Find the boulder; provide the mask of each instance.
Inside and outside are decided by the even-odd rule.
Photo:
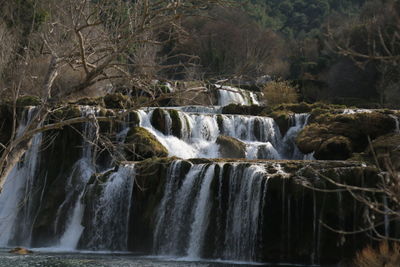
[[[315,152],[314,156],[319,159],[324,160],[340,160],[347,159],[351,156],[352,152],[351,142],[349,138],[342,136],[334,136],[324,141]]]
[[[167,114],[166,113],[163,109],[158,108],[154,110],[151,116],[151,123],[153,127],[164,134],[168,134],[169,131],[168,126],[166,122],[166,118]]]
[[[303,129],[296,138],[296,142],[300,150],[304,153],[310,153],[315,151],[315,158],[318,159],[332,160],[347,159],[351,157],[353,152],[359,153],[364,151],[368,146],[368,138],[373,140],[381,136],[394,132],[396,127],[394,119],[390,115],[379,111],[350,114],[337,113],[337,111],[331,111],[329,112],[320,112],[316,113],[313,119],[314,123],[310,124]]]
[[[11,253],[22,255],[25,255],[33,253],[34,252],[25,248],[19,247],[17,247],[12,249],[8,252]]]
[[[381,169],[387,170],[400,171],[400,134],[394,133],[385,135],[378,138],[372,142],[372,148],[368,147],[365,154],[371,159],[369,160],[373,162],[375,155]]]
[[[141,160],[150,158],[155,157],[168,157],[168,150],[158,141],[154,135],[144,128],[140,127],[132,127],[128,133],[125,143],[125,151],[127,155],[127,160]]]
[[[133,102],[130,98],[129,96],[124,95],[120,93],[114,93],[112,94],[108,94],[105,96],[104,97],[104,103],[106,108],[117,109],[125,109],[129,108],[133,106]]]
[[[246,154],[246,145],[242,142],[232,137],[226,136],[219,136],[216,141],[216,142],[219,146],[219,150],[221,158],[245,158]]]

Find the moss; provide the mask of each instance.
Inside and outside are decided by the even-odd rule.
[[[153,127],[164,134],[168,134],[169,129],[167,129],[167,126],[165,118],[166,114],[164,110],[159,108],[158,108],[154,110],[153,111],[151,118],[151,123]]]
[[[335,136],[330,138],[323,142],[320,146],[315,152],[315,157],[319,159],[326,160],[343,160],[347,159],[351,156],[352,152],[351,142],[348,137],[340,136]]]
[[[134,111],[130,112],[129,113],[129,125],[132,126],[138,126],[140,123],[140,118],[138,112]]]
[[[222,115],[217,115],[216,118],[218,127],[220,132],[223,132],[224,127],[223,124],[223,119]]]
[[[269,116],[273,118],[277,124],[279,128],[282,135],[283,136],[285,135],[287,131],[291,126],[291,121],[293,114],[294,116],[293,112],[285,110],[278,110],[269,114]]]
[[[303,129],[299,134],[296,141],[300,150],[304,153],[316,152],[315,157],[318,159],[343,159],[352,157],[348,153],[356,152],[357,153],[364,151],[368,145],[368,137],[374,139],[380,136],[393,132],[395,128],[395,122],[390,115],[383,112],[377,111],[366,113],[346,114],[340,113],[336,110],[323,110],[319,109],[314,115],[314,122]],[[338,149],[341,150],[340,157],[337,153]],[[330,139],[335,137],[337,139]],[[322,146],[325,141],[326,143]]]
[[[232,137],[226,136],[218,136],[216,142],[219,146],[219,150],[221,158],[245,158],[246,154],[246,145],[242,142]]]
[[[104,99],[101,97],[97,97],[99,98],[84,98],[80,99],[72,104],[76,104],[79,105],[94,106],[99,106],[103,107],[105,106]]]
[[[382,169],[387,170],[393,170],[400,171],[400,134],[392,133],[380,137],[373,141],[371,145],[372,145],[372,150],[370,146],[367,148],[365,153],[368,158],[371,162],[375,163],[375,154],[379,165]]]
[[[116,93],[112,94],[107,94],[104,98],[104,103],[106,108],[117,109],[125,109],[133,107],[133,102],[129,96],[124,95],[120,93]]]
[[[307,154],[317,150],[323,142],[328,134],[329,134],[329,129],[324,125],[313,123],[314,124],[307,125],[299,134],[296,139],[296,143],[299,148],[303,153]]]
[[[56,110],[55,112],[52,112],[51,117],[51,119],[59,120],[63,120],[68,119],[80,117],[82,116],[82,113],[79,106],[77,105],[68,105],[66,106]]]
[[[256,105],[250,105],[250,106],[235,104],[230,104],[228,105],[223,107],[222,110],[222,114],[231,114],[250,115],[257,116],[262,114],[264,112],[265,107],[260,106]]]
[[[156,137],[144,128],[140,127],[132,127],[128,133],[126,140],[125,150],[127,154],[127,160],[141,160],[150,158],[155,157],[164,157],[168,156],[168,152],[166,148],[156,139]]]
[[[42,103],[40,99],[36,96],[22,96],[18,98],[16,102],[17,107],[22,108],[22,107],[31,106],[37,106],[41,104]]]
[[[181,138],[182,122],[180,118],[179,114],[177,110],[169,109],[171,110],[168,110],[170,117],[172,121],[171,130],[172,135],[177,136],[175,137]]]

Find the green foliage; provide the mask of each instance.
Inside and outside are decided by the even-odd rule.
[[[316,36],[320,31],[321,26],[329,15],[334,12],[346,15],[353,15],[366,0],[280,0],[252,0],[248,1],[244,0],[236,0],[242,3],[244,8],[249,15],[264,27],[270,28],[279,31],[289,37],[303,37]]]

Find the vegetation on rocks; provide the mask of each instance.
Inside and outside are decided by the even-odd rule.
[[[362,152],[368,147],[368,138],[373,139],[383,135],[391,133],[395,130],[395,122],[393,118],[386,114],[377,112],[366,113],[346,114],[337,114],[328,112],[320,114],[314,118],[314,122],[306,126],[298,135],[296,142],[300,150],[304,153],[309,153],[315,150],[315,157],[318,159],[347,159],[351,156],[353,152]]]
[[[125,150],[127,154],[127,160],[141,160],[154,157],[164,157],[168,156],[168,152],[166,148],[158,141],[154,135],[144,128],[140,127],[132,127],[128,133],[126,138],[125,145]]]
[[[232,137],[219,135],[216,141],[216,142],[219,146],[219,150],[221,158],[242,158],[242,159],[246,157],[246,145],[242,142]]]

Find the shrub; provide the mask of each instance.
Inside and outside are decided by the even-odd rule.
[[[357,254],[356,258],[354,261],[354,266],[359,267],[382,267],[380,266],[393,267],[400,266],[400,244],[394,242],[391,246],[386,242],[382,242],[376,250],[370,246],[365,248]]]
[[[290,84],[290,82],[286,81],[281,81],[277,80],[279,81],[273,81],[268,83],[263,89],[263,94],[264,102],[265,102],[269,105],[276,105],[284,103],[294,103],[298,102],[298,99],[297,88]]]

